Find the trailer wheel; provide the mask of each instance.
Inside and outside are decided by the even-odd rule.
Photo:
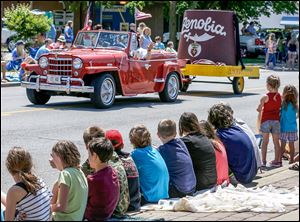
[[[233,88],[234,93],[237,94],[241,94],[243,92],[244,88],[244,78],[242,77],[234,77],[234,78],[232,82]]]

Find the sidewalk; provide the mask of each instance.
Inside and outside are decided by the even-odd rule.
[[[242,221],[240,220],[249,221],[299,221],[299,206],[286,206],[286,212],[282,213],[266,213],[244,212],[229,212],[207,213],[176,212],[166,211],[154,211],[136,212],[129,215],[134,216],[141,217],[147,219],[158,219],[163,218],[167,221]],[[288,165],[283,167],[267,171],[263,171],[263,173],[258,173],[256,178],[248,187],[254,187],[257,185],[261,187],[263,186],[272,184],[275,188],[282,188],[292,190],[295,186],[299,186],[299,171],[289,170]]]

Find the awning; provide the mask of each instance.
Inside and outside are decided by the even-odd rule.
[[[299,26],[299,16],[283,16],[280,22],[280,25],[289,26]]]

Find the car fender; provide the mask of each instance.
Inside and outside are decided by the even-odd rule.
[[[174,73],[174,71],[177,75],[179,80],[180,88],[182,87],[182,77],[179,65],[176,61],[176,63],[171,61],[167,62],[163,65],[163,71],[162,73],[157,75],[155,80],[156,82],[155,87],[155,91],[158,92],[162,92],[165,86],[165,83],[167,78],[170,73]]]

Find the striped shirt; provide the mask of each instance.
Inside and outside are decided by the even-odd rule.
[[[25,220],[34,221],[49,221],[50,219],[51,211],[50,206],[50,202],[52,197],[52,193],[45,184],[42,180],[40,180],[41,188],[36,192],[36,196],[31,193],[27,193],[27,195],[17,203],[16,207],[18,214],[16,218],[16,220],[20,220],[19,216],[25,212],[26,216]],[[19,183],[15,185],[25,188],[26,192],[27,190],[23,183]]]

